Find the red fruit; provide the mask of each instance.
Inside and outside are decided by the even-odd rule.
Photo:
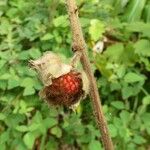
[[[83,93],[82,87],[82,83],[81,74],[78,72],[72,71],[68,73],[59,77],[59,78],[52,79],[52,84],[48,86],[45,87],[43,91],[46,98],[46,101],[51,104],[57,105],[61,105],[70,106],[78,102]]]

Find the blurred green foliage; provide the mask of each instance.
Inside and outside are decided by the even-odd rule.
[[[41,150],[67,150],[71,149],[92,150],[103,150],[102,143],[99,142],[101,137],[94,120],[94,118],[89,98],[83,101],[77,110],[76,113],[62,107],[58,108],[48,107],[38,96],[38,91],[43,87],[37,77],[35,72],[28,67],[28,60],[38,58],[45,51],[50,50],[61,54],[65,61],[72,55],[71,48],[71,36],[68,17],[64,0],[1,0],[0,3],[0,111],[0,150],[28,150],[37,148]],[[93,68],[102,100],[104,113],[107,119],[112,139],[116,150],[145,150],[149,148],[150,134],[150,77],[150,2],[146,0],[77,0],[80,13],[80,19],[89,53]],[[103,35],[110,37],[113,42],[111,45],[107,45],[104,51],[93,55],[92,48],[97,41],[102,39]]]

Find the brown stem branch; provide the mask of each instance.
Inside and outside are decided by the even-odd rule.
[[[95,116],[102,136],[102,140],[105,150],[113,150],[113,145],[109,134],[107,124],[104,115],[102,111],[102,107],[100,98],[98,90],[94,76],[91,68],[89,59],[86,52],[86,46],[82,31],[78,16],[78,11],[75,0],[66,0],[68,11],[70,21],[71,25],[72,35],[73,41],[73,45],[72,47],[74,51],[80,51],[82,55],[81,56],[81,62],[86,73],[87,73],[90,83],[90,94],[93,106]]]

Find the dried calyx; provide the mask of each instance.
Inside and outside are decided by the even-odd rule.
[[[48,102],[48,104],[57,105],[62,105],[67,106],[72,108],[73,107],[80,102],[81,99],[85,98],[88,92],[89,84],[86,74],[82,70],[81,72],[74,68],[75,65],[72,65],[72,61],[70,64],[65,64],[61,61],[60,57],[52,52],[46,52],[42,57],[36,60],[31,60],[30,63],[31,67],[35,69],[38,73],[42,82],[43,82],[44,86],[44,87],[40,92],[40,97]]]

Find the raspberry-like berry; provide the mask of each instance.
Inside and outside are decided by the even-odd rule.
[[[55,105],[62,105],[60,104],[67,106],[71,106],[71,105],[76,103],[80,98],[83,93],[82,87],[82,83],[81,74],[78,72],[72,71],[68,73],[52,80],[52,84],[49,86],[45,87],[44,91],[46,96],[46,100],[50,103],[54,104]]]
[[[65,90],[63,91],[69,94],[72,94],[78,92],[79,88],[80,84],[79,86],[80,82],[79,78],[75,75],[71,73],[69,73],[65,75],[60,77],[61,78],[56,79],[56,82],[60,83],[60,88],[62,88],[62,90]]]

